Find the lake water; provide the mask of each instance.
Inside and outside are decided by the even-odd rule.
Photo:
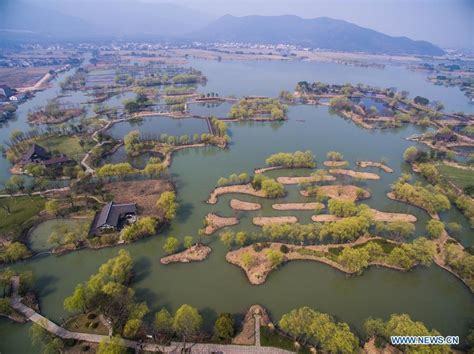
[[[152,116],[141,119],[132,121],[121,122],[114,125],[106,132],[117,139],[123,139],[123,137],[131,131],[137,130],[144,134],[151,134],[158,137],[162,134],[165,134],[175,136],[189,135],[191,137],[195,134],[210,133],[206,121],[207,120],[195,118],[182,118],[178,119],[164,116]]]
[[[74,228],[79,227],[85,224],[85,223],[90,224],[90,220],[72,219],[57,219],[53,220],[48,220],[43,222],[34,228],[31,232],[29,238],[29,247],[34,251],[40,253],[49,250],[55,246],[51,245],[48,241],[49,235],[54,231],[59,229],[57,228],[67,227],[68,230],[74,230]]]
[[[129,156],[125,150],[124,146],[121,146],[113,153],[107,156],[100,160],[99,166],[106,164],[113,164],[125,162],[129,162],[135,168],[139,169],[143,169],[146,165],[151,157],[163,158],[162,154],[149,152],[142,154],[138,156]]]
[[[33,270],[36,278],[35,286],[41,301],[41,312],[56,322],[68,316],[61,304],[78,283],[84,281],[121,248],[127,249],[134,259],[136,275],[133,285],[139,300],[146,301],[153,312],[164,306],[173,311],[184,302],[201,309],[208,327],[220,312],[243,313],[249,305],[258,303],[266,307],[275,320],[291,309],[306,305],[335,316],[360,332],[363,321],[370,316],[388,317],[392,313],[408,313],[412,318],[440,331],[444,335],[465,335],[474,318],[473,296],[459,280],[438,267],[419,268],[407,273],[380,268],[371,268],[359,276],[350,277],[325,265],[313,262],[293,262],[270,274],[264,285],[251,286],[242,271],[225,261],[225,248],[216,234],[202,238],[214,250],[205,262],[164,266],[158,261],[164,254],[162,249],[165,237],[172,235],[182,240],[186,234],[198,238],[197,232],[206,214],[214,211],[223,216],[237,215],[242,223],[232,229],[258,233],[259,228],[251,224],[252,217],[262,215],[296,215],[302,224],[308,222],[311,212],[274,211],[270,205],[276,202],[247,196],[238,196],[243,200],[261,202],[264,208],[255,212],[235,212],[228,207],[231,196],[221,197],[215,206],[204,203],[219,177],[242,172],[252,173],[254,168],[264,166],[266,156],[281,151],[312,150],[320,168],[328,150],[340,151],[353,169],[357,160],[386,160],[395,173],[389,174],[373,169],[366,169],[381,174],[380,181],[361,182],[347,181],[371,190],[372,197],[364,202],[379,210],[412,213],[418,218],[416,237],[422,236],[428,216],[421,209],[389,200],[385,195],[400,173],[410,171],[402,159],[403,151],[412,144],[404,137],[424,132],[423,128],[406,125],[397,129],[368,131],[329,113],[326,107],[290,106],[288,122],[262,123],[230,123],[231,145],[224,150],[213,147],[180,151],[174,157],[170,171],[177,188],[180,206],[177,218],[163,233],[130,245],[99,250],[83,250],[59,257],[43,256],[18,264],[12,268]],[[191,61],[192,65],[203,71],[209,80],[202,92],[216,91],[221,95],[276,95],[282,89],[291,89],[297,81],[304,79],[332,82],[362,82],[383,87],[394,86],[435,99],[443,94],[446,106],[454,110],[467,110],[466,98],[455,89],[431,86],[419,74],[389,67],[383,70],[310,63]],[[26,338],[29,325],[18,325],[0,318],[0,351],[7,353],[37,352]],[[464,226],[463,233],[457,237],[466,246],[473,245],[473,238],[462,215],[454,209],[442,215],[443,220],[460,220]],[[309,200],[298,194],[298,186],[290,186],[284,202]],[[310,171],[273,171],[270,176],[304,174]],[[150,128],[159,126],[164,118],[154,117],[147,120]],[[126,124],[114,131],[117,136],[136,128]],[[174,134],[157,128],[160,133]]]
[[[276,97],[281,90],[293,91],[297,82],[304,80],[309,82],[318,81],[326,83],[339,84],[350,83],[354,84],[361,83],[382,88],[396,87],[399,91],[405,90],[409,92],[411,97],[419,95],[429,98],[431,101],[438,100],[444,103],[447,111],[455,111],[474,112],[474,106],[458,88],[433,85],[426,80],[426,75],[421,72],[411,72],[400,66],[393,66],[387,65],[385,69],[366,68],[332,63],[321,63],[298,61],[228,61],[220,62],[194,59],[189,61],[191,65],[202,71],[208,78],[207,85],[202,89],[202,93],[215,92],[221,96],[232,95],[240,96],[251,95],[263,95]]]
[[[205,116],[209,116],[213,115],[220,118],[225,118],[230,110],[232,104],[228,102],[222,102],[220,103],[212,103],[198,104],[200,103],[192,104],[188,104],[188,109],[192,115],[196,115]]]

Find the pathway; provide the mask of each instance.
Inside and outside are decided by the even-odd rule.
[[[19,283],[19,277],[15,276],[11,278],[13,291],[11,305],[14,309],[21,313],[29,320],[39,325],[51,333],[63,339],[73,339],[93,343],[98,343],[110,340],[109,336],[94,334],[74,332],[69,331],[46,318],[21,302],[22,298],[18,295]],[[191,353],[201,354],[208,353],[225,353],[233,354],[244,353],[267,354],[288,354],[292,352],[277,348],[260,346],[260,337],[259,335],[260,319],[259,315],[256,315],[256,323],[255,327],[256,333],[256,342],[257,346],[226,345],[201,343],[187,343],[186,348],[190,349]],[[123,339],[122,344],[139,352],[140,350],[152,352],[181,353],[182,343],[173,342],[168,346],[162,346],[152,343],[143,343],[131,340]]]
[[[257,347],[261,347],[260,334],[260,326],[261,320],[260,322],[261,317],[260,314],[256,313],[254,313],[255,332],[255,346]]]
[[[0,198],[15,197],[28,196],[43,195],[51,193],[60,192],[64,192],[69,191],[70,187],[61,187],[63,188],[59,188],[49,189],[44,191],[40,191],[29,193],[31,194],[25,193],[5,194],[0,194]]]

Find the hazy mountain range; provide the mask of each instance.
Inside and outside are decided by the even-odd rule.
[[[166,39],[184,41],[196,40],[209,42],[226,41],[272,44],[280,43],[300,45],[306,47],[328,49],[342,51],[353,51],[396,54],[443,55],[443,50],[427,41],[415,41],[405,37],[394,37],[344,21],[323,17],[312,19],[305,19],[295,16],[252,16],[238,17],[227,15],[216,19],[207,14],[173,4],[130,2],[114,2],[100,3],[85,1],[80,3],[74,2],[52,0],[36,3],[19,0],[0,0],[0,42],[12,40],[39,40],[56,39],[60,40],[111,39]]]
[[[254,16],[236,17],[227,15],[218,19],[194,34],[195,38],[208,41],[237,41],[255,43],[268,43],[272,44],[281,43],[292,44],[316,48],[320,48],[344,51],[378,52],[394,54],[403,53],[425,55],[440,55],[444,52],[438,47],[426,41],[414,41],[405,37],[394,37],[344,21],[323,17],[312,19],[305,19],[295,16]]]

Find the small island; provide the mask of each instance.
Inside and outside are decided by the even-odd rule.
[[[205,225],[204,232],[206,235],[210,235],[217,231],[218,230],[225,227],[236,225],[239,223],[239,219],[235,217],[222,217],[214,213],[211,213],[206,216],[205,221]]]
[[[211,248],[202,244],[196,244],[181,252],[164,257],[160,259],[160,264],[168,264],[178,262],[182,263],[186,263],[205,260],[211,252]]]
[[[230,207],[235,210],[246,211],[253,211],[261,209],[261,205],[257,203],[248,202],[236,199],[231,199],[230,203]]]

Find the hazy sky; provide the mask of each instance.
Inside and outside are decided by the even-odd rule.
[[[474,0],[93,0],[96,4],[121,1],[136,2],[156,2],[177,4],[217,16],[228,14],[240,16],[253,14],[266,15],[292,14],[307,18],[323,16],[346,20],[362,26],[367,27],[392,35],[428,40],[443,47],[461,47],[474,49]],[[88,0],[59,0],[79,3]],[[49,0],[32,0],[39,3]]]

